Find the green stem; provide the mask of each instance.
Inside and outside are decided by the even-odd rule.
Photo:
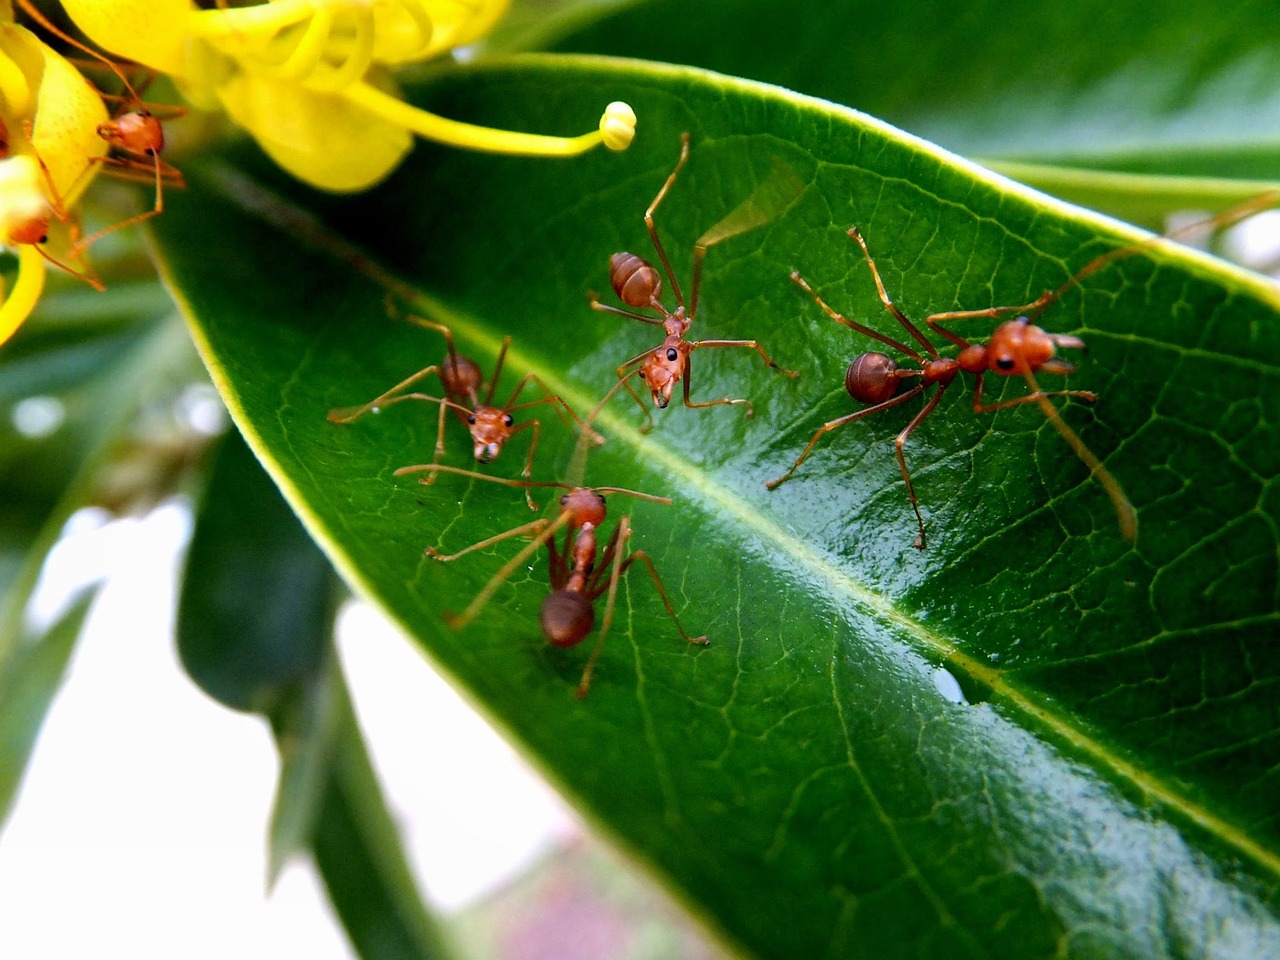
[[[418,960],[453,956],[441,927],[422,900],[365,747],[345,685],[335,669],[332,705],[336,721],[331,762],[324,796],[312,840],[312,851],[333,905],[356,950],[364,960]]]

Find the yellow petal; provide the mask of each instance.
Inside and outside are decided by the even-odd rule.
[[[108,120],[108,115],[101,97],[79,72],[58,54],[40,42],[44,60],[44,67],[38,90],[32,135],[32,146],[45,165],[65,207],[69,208],[88,185],[98,165],[92,159],[107,154],[108,144],[97,132],[98,125]]]
[[[33,245],[22,245],[18,252],[19,264],[17,280],[13,288],[0,304],[0,345],[8,340],[32,311],[43,290],[45,278],[45,262]],[[1,298],[4,290],[0,290]]]
[[[317,187],[334,192],[353,192],[366,189],[388,176],[412,145],[412,137],[403,128],[374,116],[339,95],[309,90],[290,83],[239,73],[219,88],[218,94],[231,118],[248,130],[271,157],[294,176]]]
[[[81,31],[98,45],[113,54],[145,65],[165,73],[181,76],[184,71],[185,49],[189,19],[193,8],[189,0],[62,0],[63,7]]]
[[[439,55],[457,46],[473,42],[488,33],[508,9],[509,0],[376,0],[373,6],[375,29],[373,60],[390,65],[419,61]]]

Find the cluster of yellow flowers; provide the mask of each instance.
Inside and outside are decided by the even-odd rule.
[[[100,158],[107,153],[107,144],[97,133],[97,126],[109,119],[101,97],[76,69],[24,27],[14,24],[9,0],[0,0],[0,243],[15,250],[18,260],[17,279],[0,306],[0,344],[8,339],[33,308],[43,290],[46,258],[60,264],[72,241],[68,210],[87,186]]]
[[[252,134],[270,157],[298,178],[324,190],[350,192],[366,189],[386,177],[410,149],[414,135],[470,149],[535,156],[572,156],[602,144],[610,150],[626,150],[634,136],[636,117],[626,103],[609,103],[595,130],[573,138],[503,131],[452,121],[410,106],[399,98],[390,68],[440,55],[484,35],[504,14],[509,0],[272,0],[252,6],[201,9],[191,0],[62,0],[67,13],[83,33],[105,51],[171,76],[185,97],[200,109],[221,109]],[[14,23],[11,0],[0,0],[0,244],[17,249],[18,278],[0,306],[0,343],[4,342],[32,309],[41,292],[46,259],[70,270],[55,251],[76,252],[69,210],[100,167],[110,145],[101,127],[109,120],[100,95],[71,65],[28,30]]]

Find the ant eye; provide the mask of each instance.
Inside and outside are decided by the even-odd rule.
[[[468,423],[474,425],[476,422],[476,418],[474,414],[470,414],[468,417]]]
[[[504,418],[503,422],[505,426],[510,427],[512,426],[514,421],[512,415],[508,414]]]
[[[674,348],[668,348],[666,356],[668,361],[673,362],[677,360],[679,355],[677,350]]]
[[[639,373],[638,374],[639,378],[643,380],[646,379],[644,370],[642,369],[637,372]]]
[[[568,495],[563,495],[559,498],[559,502],[562,506],[566,504],[568,500]]]
[[[1013,359],[1007,357],[1003,357],[996,361],[996,367],[1002,370],[1011,370],[1014,368],[1015,364]]]

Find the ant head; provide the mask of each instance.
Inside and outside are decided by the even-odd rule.
[[[548,595],[541,606],[540,619],[543,632],[549,643],[561,647],[573,646],[581,642],[594,626],[595,612],[593,606],[578,591],[558,590]]]
[[[662,288],[661,278],[653,266],[637,255],[627,252],[617,252],[610,257],[610,280],[615,293],[623,302],[632,307],[646,307],[655,305],[660,297]]]
[[[1030,323],[1026,316],[999,325],[985,347],[987,369],[1002,375],[1012,375],[1028,370],[1033,372],[1041,368],[1053,358],[1056,349],[1054,337],[1039,327]]]
[[[37,245],[46,243],[50,217],[46,215],[31,218],[14,224],[9,231],[9,243],[14,244],[22,244]]]
[[[495,459],[512,432],[513,418],[508,412],[498,408],[483,406],[478,406],[468,417],[468,424],[474,443],[474,455],[476,460],[482,463],[488,463]]]
[[[150,112],[140,109],[124,113],[111,122],[99,126],[98,131],[100,136],[127,152],[150,156],[160,153],[164,146],[164,137],[161,123]]]
[[[897,369],[897,364],[890,356],[876,352],[867,352],[856,357],[847,368],[845,379],[846,390],[857,401],[868,404],[875,404],[885,402],[896,393],[901,382],[900,378],[893,376],[893,372]]]
[[[577,528],[590,524],[597,528],[604,522],[606,515],[606,501],[603,495],[590,488],[577,487],[561,497],[560,502],[563,512],[571,514],[571,526]]]
[[[686,363],[687,349],[681,349],[679,337],[668,337],[660,347],[650,353],[638,371],[639,375],[648,385],[655,405],[663,410],[669,405],[675,384],[679,382],[683,375]]]

